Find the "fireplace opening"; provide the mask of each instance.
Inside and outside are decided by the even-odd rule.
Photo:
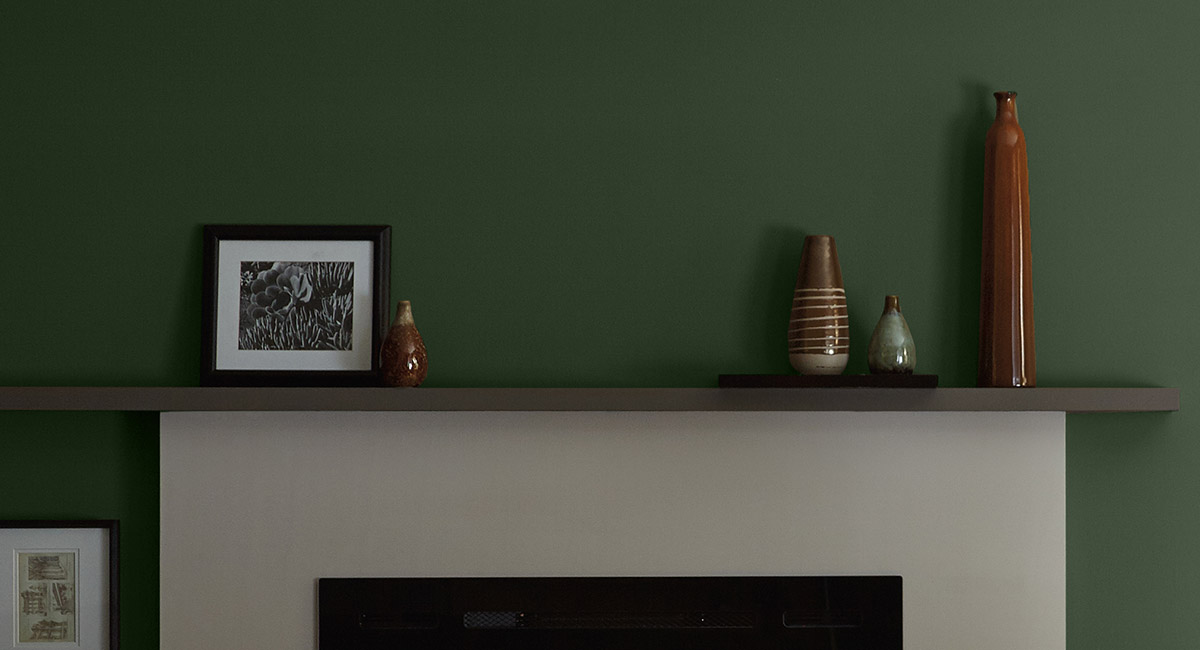
[[[619,650],[900,650],[902,646],[902,579],[898,576],[757,576],[747,577],[468,578],[322,578],[318,584],[319,649],[324,650]]]

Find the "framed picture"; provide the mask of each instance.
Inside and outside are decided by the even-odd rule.
[[[204,227],[204,280],[201,384],[213,386],[346,386],[379,384],[379,348],[387,327],[390,268],[390,226],[258,226],[212,225]]]
[[[111,520],[77,521],[38,521],[0,520],[0,554],[6,556],[0,567],[0,648],[77,648],[113,650],[118,649],[118,522]]]

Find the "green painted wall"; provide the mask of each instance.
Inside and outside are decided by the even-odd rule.
[[[15,0],[0,10],[0,385],[193,385],[199,376],[200,226],[207,223],[385,223],[393,225],[393,299],[410,298],[430,352],[432,386],[711,386],[720,372],[784,372],[786,315],[803,235],[826,232],[838,238],[856,344],[850,371],[865,372],[863,351],[886,292],[899,292],[919,347],[921,371],[941,374],[943,385],[970,386],[974,377],[983,136],[992,116],[991,90],[1016,89],[1029,147],[1040,385],[1171,385],[1183,389],[1183,412],[1068,418],[1068,625],[1070,649],[1194,648],[1200,645],[1200,438],[1189,400],[1195,390],[1200,195],[1199,40],[1200,4],[1183,0],[1007,3],[565,1],[317,3],[60,2]],[[123,523],[123,647],[137,650],[157,647],[157,425],[153,414],[0,413],[0,517],[119,517]]]

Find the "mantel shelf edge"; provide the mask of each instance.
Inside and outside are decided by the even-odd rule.
[[[983,411],[1053,411],[1073,413],[1159,412],[1179,410],[1179,389],[1175,388],[780,388],[417,388],[149,387],[0,387],[0,410],[49,411],[571,411],[891,411],[896,412]]]

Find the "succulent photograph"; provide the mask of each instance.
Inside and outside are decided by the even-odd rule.
[[[239,332],[238,348],[243,350],[352,350],[354,262],[332,262],[242,261],[241,266]]]

